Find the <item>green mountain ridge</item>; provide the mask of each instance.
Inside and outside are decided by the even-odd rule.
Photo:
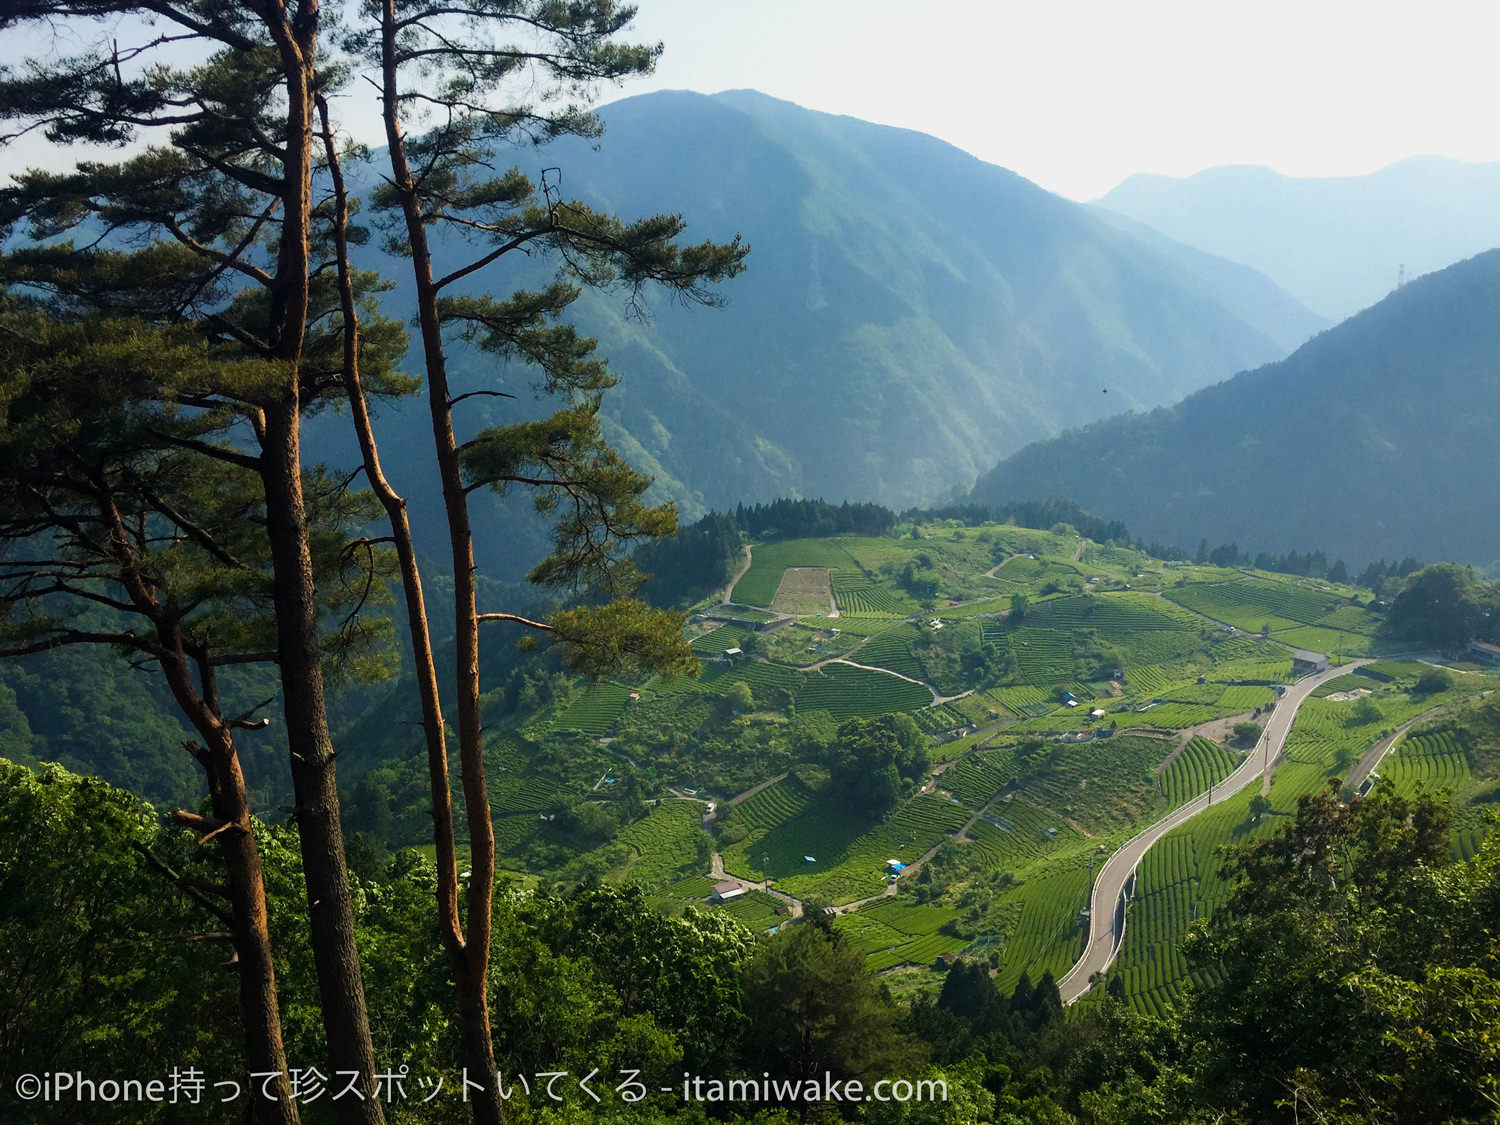
[[[1493,460],[1495,426],[1500,422],[1500,330],[1493,313],[1500,296],[1500,251],[1491,251],[1410,284],[1374,307],[1313,339],[1289,358],[1197,392],[1173,407],[1109,419],[1034,445],[1003,461],[976,483],[970,498],[989,502],[1062,495],[1128,525],[1136,536],[1184,546],[1235,541],[1250,550],[1287,550],[1314,544],[1353,563],[1412,554],[1485,565],[1500,556],[1500,491],[1484,470]]]
[[[607,129],[599,147],[561,142],[515,157],[534,176],[547,166],[564,194],[632,216],[660,210],[682,212],[690,240],[743,235],[752,247],[747,273],[724,288],[729,306],[712,312],[652,303],[647,320],[632,317],[619,294],[587,292],[572,310],[580,330],[595,336],[623,382],[604,399],[609,435],[633,463],[656,476],[658,496],[676,500],[686,517],[784,495],[876,500],[897,507],[927,501],[1037,438],[1125,409],[1154,407],[1243,367],[1280,357],[1321,323],[1264,281],[1240,292],[1229,283],[1205,284],[1203,270],[1117,229],[1083,208],[927,135],[809,111],[746,90],[711,97],[674,91],[629,98],[601,110]],[[424,411],[406,406],[390,411],[382,432],[397,474],[426,440]],[[500,292],[550,276],[550,263],[531,259],[514,268],[476,273],[472,288]],[[507,420],[526,404],[479,398],[465,406],[467,423]],[[431,481],[403,480],[419,531],[434,524],[424,508]],[[493,385],[493,363],[469,357],[464,388]],[[392,315],[408,316],[411,296],[400,285],[385,302]],[[473,253],[473,246],[447,245],[439,272]],[[483,516],[497,540],[513,522],[509,513]],[[329,449],[348,443],[328,426]],[[382,265],[373,246],[362,264]]]

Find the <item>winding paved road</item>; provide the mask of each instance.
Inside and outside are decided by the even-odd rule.
[[[1371,661],[1367,659],[1336,666],[1302,680],[1287,689],[1274,708],[1256,747],[1226,779],[1179,807],[1122,846],[1106,861],[1093,885],[1090,900],[1090,938],[1082,956],[1058,982],[1063,1003],[1072,1003],[1090,989],[1094,974],[1102,972],[1113,962],[1123,931],[1123,920],[1116,932],[1117,905],[1124,888],[1143,857],[1162,836],[1214,805],[1229,799],[1253,781],[1267,777],[1281,754],[1287,737],[1300,706],[1318,685]]]

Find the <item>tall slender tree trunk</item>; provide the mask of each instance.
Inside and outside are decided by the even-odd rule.
[[[288,365],[288,383],[281,397],[266,406],[260,465],[267,507],[267,531],[272,560],[278,653],[298,831],[308,903],[311,938],[330,1067],[336,1072],[359,1075],[357,1088],[363,1097],[345,1096],[334,1104],[341,1125],[380,1125],[385,1118],[374,1088],[376,1065],[357,947],[341,820],[334,750],[327,720],[315,585],[302,486],[300,436],[300,368],[307,325],[311,248],[311,206],[318,16],[316,0],[303,0],[291,21],[282,5],[263,0],[266,22],[281,57],[286,84],[282,212],[276,273],[269,291],[276,357]]]
[[[384,0],[382,11],[384,116],[394,184],[400,200],[412,251],[430,416],[449,532],[454,586],[456,668],[454,702],[458,729],[461,779],[471,856],[465,931],[459,942],[444,936],[456,988],[461,1057],[472,1076],[483,1074],[487,1096],[476,1097],[472,1108],[477,1125],[503,1125],[505,1118],[494,1057],[488,1005],[488,976],[496,857],[492,815],[487,795],[480,702],[478,617],[472,532],[452,420],[438,301],[427,234],[400,127],[394,0]]]
[[[300,1125],[300,1112],[292,1095],[280,1019],[261,860],[251,820],[248,793],[229,724],[221,715],[216,675],[207,653],[200,654],[201,690],[194,688],[180,624],[163,614],[161,605],[136,568],[120,514],[111,500],[100,504],[132,605],[154,622],[163,647],[157,659],[176,703],[206,744],[190,747],[206,775],[215,824],[210,827],[224,863],[226,896],[230,905],[231,933],[239,976],[239,998],[248,1069],[251,1073],[278,1074],[274,1098],[263,1097],[264,1086],[256,1088],[250,1108],[253,1120],[264,1125]],[[173,817],[181,824],[188,814]]]
[[[374,1091],[376,1065],[357,947],[341,820],[334,750],[327,720],[314,583],[301,484],[297,404],[294,400],[267,411],[262,466],[267,506],[267,527],[273,562],[279,662],[299,840],[307,896],[313,955],[330,1066],[337,1073],[359,1073],[362,1098],[343,1097],[334,1104],[341,1123],[382,1123],[383,1113]]]

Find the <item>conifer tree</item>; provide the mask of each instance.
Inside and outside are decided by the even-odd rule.
[[[657,216],[629,223],[572,201],[517,169],[492,171],[516,142],[598,134],[598,120],[566,99],[597,83],[647,72],[660,49],[615,43],[635,11],[612,3],[464,0],[457,4],[384,0],[368,6],[369,21],[351,31],[349,46],[379,76],[390,170],[374,202],[396,218],[392,244],[411,258],[428,405],[450,539],[457,660],[452,698],[471,860],[465,915],[461,921],[444,717],[422,587],[404,504],[384,478],[368,413],[360,404],[356,348],[347,351],[346,378],[368,477],[387,510],[399,556],[421,701],[433,804],[441,936],[455,982],[461,1057],[470,1075],[488,1075],[487,1091],[473,1099],[475,1120],[493,1125],[504,1120],[490,1031],[488,971],[496,853],[480,712],[479,629],[486,622],[512,623],[564,645],[571,667],[593,675],[630,667],[676,673],[696,666],[681,634],[681,616],[653,610],[630,597],[643,579],[625,552],[631,541],[671,534],[676,510],[642,502],[650,483],[603,441],[598,416],[602,393],[616,382],[589,341],[560,320],[583,286],[622,285],[632,301],[654,283],[691,302],[717,303],[707,285],[738,273],[746,250],[738,242],[680,247],[681,217]],[[528,576],[537,585],[584,596],[545,620],[479,610],[469,493],[481,487],[534,490],[537,511],[555,519],[554,550]],[[497,357],[540,374],[539,389],[561,402],[549,417],[484,430],[463,444],[455,436],[454,407],[474,395],[513,395],[491,387],[460,394],[449,379],[449,342],[455,331]],[[514,253],[549,249],[560,262],[559,278],[544,288],[497,298],[461,292],[456,286]],[[440,275],[434,264],[434,231],[474,235],[484,247],[466,262]],[[348,220],[349,203],[325,109],[325,146],[335,183],[337,230]],[[507,104],[503,95],[519,79],[542,91],[534,104]],[[357,315],[346,295],[347,336],[356,332]],[[408,135],[415,117],[426,132]]]
[[[191,1],[23,0],[0,11],[0,33],[17,34],[47,23],[69,23],[89,45],[74,55],[29,63],[0,75],[0,113],[20,130],[41,129],[57,143],[147,144],[116,162],[84,162],[71,171],[30,170],[0,192],[0,227],[34,240],[3,255],[3,280],[86,311],[126,312],[159,327],[189,327],[219,360],[250,365],[231,379],[162,387],[162,401],[199,413],[216,426],[217,440],[169,434],[170,442],[206,461],[252,472],[259,482],[274,634],[270,648],[279,671],[314,956],[330,1069],[360,1075],[362,1097],[342,1097],[334,1106],[340,1121],[376,1123],[384,1118],[373,1088],[376,1066],[357,950],[324,685],[324,642],[301,446],[302,415],[341,393],[341,340],[317,329],[320,318],[339,309],[338,293],[318,261],[323,236],[313,202],[315,98],[337,75],[320,57],[321,11],[317,0],[253,0],[237,5]],[[158,66],[162,50],[197,50],[204,61],[190,66]],[[117,28],[140,34],[138,45],[120,45]]]

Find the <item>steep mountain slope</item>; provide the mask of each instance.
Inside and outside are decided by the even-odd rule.
[[[1173,407],[1110,419],[1031,446],[1003,462],[976,483],[972,498],[987,501],[1062,495],[1126,523],[1137,536],[1189,546],[1206,537],[1211,544],[1233,541],[1250,550],[1323,549],[1352,563],[1411,555],[1484,564],[1500,557],[1500,483],[1493,472],[1500,401],[1500,251],[1491,251],[1412,283],[1374,307],[1315,338],[1287,359],[1202,390]]]
[[[1403,266],[1409,279],[1500,245],[1500,163],[1473,164],[1442,157],[1410,158],[1365,176],[1293,179],[1263,167],[1237,166],[1214,168],[1185,179],[1153,175],[1134,175],[1098,201],[1098,206],[1142,222],[1181,242],[1256,268],[1318,314],[1340,320],[1384,297],[1396,284]]]
[[[1230,295],[1076,205],[928,136],[804,110],[755,93],[662,93],[627,99],[602,110],[607,132],[597,151],[580,141],[519,153],[516,159],[534,176],[547,166],[564,193],[632,216],[662,210],[683,212],[693,240],[742,233],[753,248],[747,273],[724,289],[730,306],[720,312],[655,306],[647,324],[628,317],[617,294],[589,294],[575,307],[580,328],[596,336],[624,382],[605,399],[613,440],[689,513],[788,494],[878,500],[898,506],[930,499],[1034,439],[1126,408],[1155,406],[1248,365],[1280,357],[1317,321],[1249,300],[1250,312],[1225,307]],[[410,407],[387,418],[388,445],[415,455],[426,425]],[[546,276],[547,264],[533,260],[474,279],[493,292]],[[482,398],[465,404],[470,422],[510,417],[517,404]],[[388,309],[409,317],[410,296],[403,286],[389,296]],[[492,378],[492,364],[471,359],[472,380]],[[376,261],[373,246],[367,262],[397,274],[400,264]]]

